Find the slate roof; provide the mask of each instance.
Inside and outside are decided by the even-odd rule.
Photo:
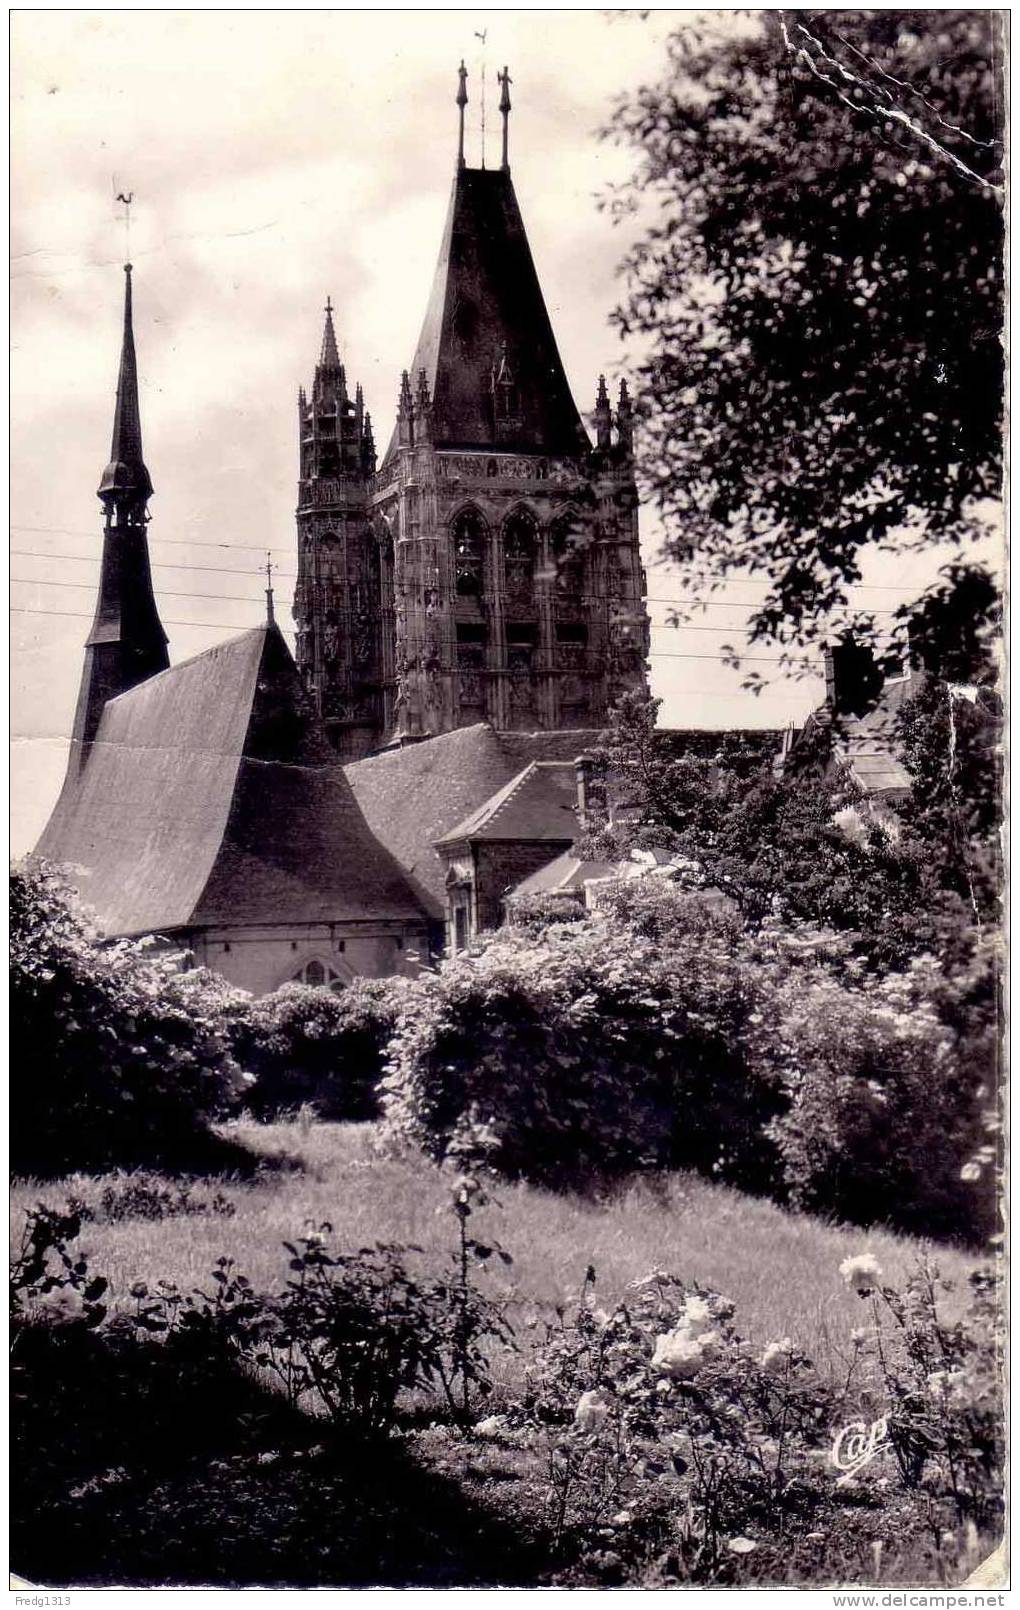
[[[567,850],[519,883],[512,892],[514,898],[545,894],[554,895],[572,893],[583,888],[591,880],[619,876],[619,864],[581,860],[571,850]]]
[[[574,456],[588,452],[591,446],[569,388],[544,301],[509,171],[457,169],[432,290],[411,371],[412,388],[423,369],[432,395],[432,441],[443,448],[500,446],[503,450]],[[499,364],[504,346],[517,398],[517,426],[497,437],[491,404],[493,364]]]
[[[463,841],[571,841],[578,832],[576,775],[573,762],[537,761],[530,764],[493,796],[436,842],[438,846]]]
[[[83,773],[69,779],[35,853],[75,867],[74,881],[109,935],[129,935],[223,924],[270,924],[382,919],[425,921],[425,913],[392,855],[373,838],[323,730],[305,703],[296,667],[279,629],[272,624],[248,632],[145,681],[107,704]]]
[[[400,748],[391,749],[347,765],[346,772],[357,800],[373,832],[395,856],[434,917],[441,917],[445,911],[445,869],[433,845],[484,805],[534,761],[571,761],[600,740],[598,729],[561,730],[549,732],[497,732],[484,722]]]

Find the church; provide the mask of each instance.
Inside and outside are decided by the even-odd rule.
[[[630,400],[624,383],[614,404],[599,378],[589,435],[571,395],[528,244],[509,166],[510,74],[501,74],[502,160],[498,169],[468,168],[463,154],[467,72],[461,66],[457,94],[459,138],[447,223],[417,348],[402,381],[392,433],[380,463],[361,386],[348,383],[329,302],[311,390],[298,395],[296,658],[275,623],[270,586],[265,624],[172,668],[150,576],[146,529],[152,485],[143,457],[132,311],[132,267],[125,268],[124,328],[110,462],[98,486],[104,521],[99,597],[89,633],[64,787],[35,853],[67,866],[108,936],[153,935],[257,994],[294,980],[340,988],[354,975],[412,974],[446,945],[454,950],[500,920],[504,895],[568,849],[583,826],[584,758],[623,692],[646,692],[649,635],[639,543]]]

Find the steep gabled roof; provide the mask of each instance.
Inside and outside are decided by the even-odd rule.
[[[391,850],[436,918],[445,912],[445,868],[433,846],[534,761],[571,761],[600,739],[598,730],[562,730],[532,733],[495,731],[485,722],[397,749],[388,750],[348,765],[346,774],[373,833]]]
[[[379,919],[424,920],[424,912],[393,857],[373,838],[320,724],[305,704],[296,667],[276,625],[257,628],[150,679],[107,704],[87,764],[76,786],[65,790],[35,853],[74,866],[77,886],[109,935],[163,932],[215,924],[270,924]]]
[[[411,370],[412,383],[424,372],[432,398],[431,439],[439,447],[502,447],[507,450],[571,456],[586,452],[591,446],[569,389],[542,294],[509,171],[457,168],[432,292]],[[493,379],[502,375],[512,402],[512,420],[497,433],[493,409]]]
[[[570,841],[577,835],[578,827],[575,768],[571,762],[539,761],[530,764],[481,806],[436,842],[438,846],[464,841]]]

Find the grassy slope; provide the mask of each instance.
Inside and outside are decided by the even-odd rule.
[[[514,1257],[513,1270],[490,1277],[498,1282],[510,1278],[517,1290],[514,1324],[576,1294],[588,1262],[598,1270],[598,1300],[608,1307],[630,1282],[656,1265],[723,1292],[735,1301],[740,1331],[758,1342],[789,1335],[825,1369],[836,1363],[850,1328],[860,1322],[859,1303],[842,1285],[837,1265],[850,1254],[870,1249],[897,1284],[913,1263],[921,1244],[899,1235],[830,1225],[692,1176],[673,1175],[653,1189],[645,1183],[607,1203],[593,1203],[520,1185],[499,1187],[497,1200],[472,1221],[473,1234],[497,1239]],[[383,1158],[373,1151],[374,1131],[369,1125],[232,1125],[232,1137],[267,1155],[291,1154],[303,1167],[264,1176],[252,1184],[227,1182],[221,1189],[237,1208],[235,1217],[186,1217],[87,1224],[81,1242],[94,1271],[108,1276],[114,1300],[125,1299],[134,1280],[171,1279],[184,1289],[209,1288],[208,1274],[218,1256],[231,1256],[257,1287],[277,1289],[285,1277],[286,1257],[279,1243],[300,1234],[306,1221],[330,1221],[343,1248],[389,1240],[422,1245],[434,1265],[452,1248],[455,1228],[445,1179],[421,1158]],[[16,1185],[12,1223],[18,1237],[24,1209],[39,1200],[59,1205],[70,1192],[95,1206],[107,1181],[75,1176],[65,1181]],[[975,1260],[954,1249],[938,1248],[937,1263],[948,1278],[964,1281]],[[219,1182],[199,1182],[193,1196],[207,1200],[220,1188]]]

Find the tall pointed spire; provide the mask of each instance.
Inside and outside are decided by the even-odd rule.
[[[136,360],[133,330],[132,290],[132,264],[124,264],[125,282],[124,322],[110,460],[101,480],[98,495],[106,502],[110,497],[130,492],[145,499],[152,495],[152,483],[143,460]]]
[[[329,296],[325,307],[325,320],[321,350],[319,362],[320,367],[340,369],[340,360],[333,319],[333,307]]]
[[[104,472],[97,492],[104,508],[105,524],[96,612],[86,646],[84,665],[72,735],[68,780],[84,766],[107,702],[168,667],[167,638],[160,621],[153,592],[146,531],[152,483],[143,458],[133,325],[131,264],[126,264],[124,322],[110,461]]]

